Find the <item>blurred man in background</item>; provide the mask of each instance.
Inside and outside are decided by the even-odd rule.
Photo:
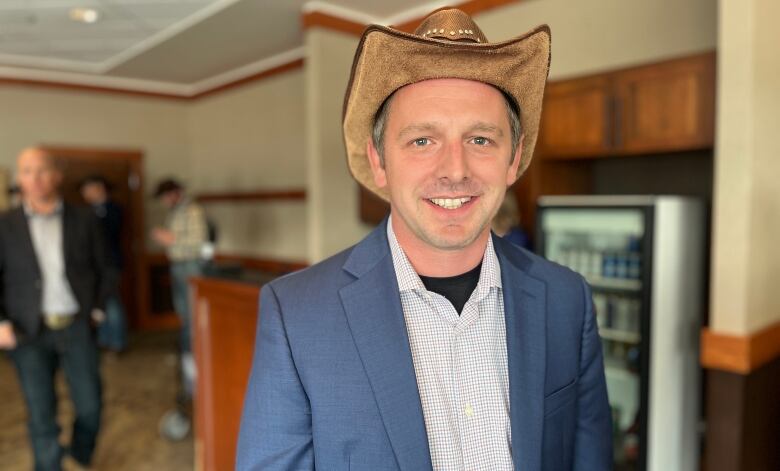
[[[184,438],[190,430],[191,421],[190,406],[194,384],[195,366],[191,351],[191,335],[190,331],[191,313],[189,300],[188,279],[201,274],[204,268],[204,250],[208,247],[209,237],[208,223],[203,208],[186,196],[184,186],[174,179],[165,179],[158,184],[154,195],[169,211],[165,228],[159,227],[152,230],[152,237],[156,242],[165,247],[171,266],[172,296],[174,308],[181,320],[181,330],[180,341],[182,382],[183,386],[177,402],[177,408],[165,414],[160,423],[160,431],[163,436],[172,440],[179,440]]]
[[[114,288],[115,274],[111,266],[102,231],[91,212],[63,202],[59,192],[62,176],[52,157],[40,149],[32,148],[21,151],[17,163],[17,180],[22,196],[22,205],[0,216],[0,349],[8,349],[17,371],[28,410],[30,438],[35,457],[35,470],[60,471],[63,458],[76,461],[76,466],[89,466],[95,446],[101,420],[101,387],[98,366],[98,355],[90,324],[90,318],[102,318],[106,300]],[[61,365],[75,409],[75,419],[70,446],[66,449],[58,442],[57,405],[54,375]]]
[[[121,272],[122,262],[121,237],[123,215],[121,206],[114,202],[110,197],[110,183],[100,175],[92,175],[83,180],[80,185],[80,191],[83,198],[92,208],[104,231],[112,263]],[[127,344],[127,329],[125,311],[119,292],[106,299],[106,318],[98,327],[97,341],[99,346],[113,352],[119,353],[125,349]]]

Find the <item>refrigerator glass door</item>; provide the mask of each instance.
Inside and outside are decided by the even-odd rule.
[[[593,289],[593,299],[603,347],[606,380],[613,417],[613,431],[616,470],[638,470],[639,448],[642,374],[641,370],[643,297],[643,264],[645,256],[642,252],[645,233],[645,213],[642,208],[543,207],[541,212],[542,244],[545,258],[568,267],[584,276]]]

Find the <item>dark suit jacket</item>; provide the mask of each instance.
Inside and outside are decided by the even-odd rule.
[[[26,214],[21,207],[9,211],[0,216],[0,320],[11,320],[20,343],[37,335],[41,325],[42,277],[31,238]],[[87,317],[94,308],[104,309],[106,298],[112,293],[116,283],[116,271],[111,263],[104,234],[91,210],[64,203],[62,216],[63,246],[67,279],[80,307],[79,316]]]
[[[385,222],[356,246],[306,270],[277,279],[263,287],[260,297],[260,317],[252,369],[245,400],[237,453],[237,470],[324,470],[420,471],[432,469],[425,425]],[[523,471],[606,471],[612,468],[611,415],[608,403],[601,347],[589,288],[581,276],[494,236],[494,247],[501,267],[507,340],[512,448],[515,469]]]

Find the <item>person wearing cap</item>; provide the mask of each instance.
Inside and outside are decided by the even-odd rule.
[[[380,470],[606,470],[612,467],[611,421],[599,338],[589,288],[580,275],[547,261],[490,233],[490,224],[508,189],[530,164],[536,139],[550,57],[550,32],[546,25],[505,42],[490,43],[468,15],[452,8],[432,13],[412,35],[377,25],[367,27],[358,46],[345,99],[343,129],[349,167],[357,182],[391,203],[390,217],[358,244],[310,268],[267,284],[261,291],[257,339],[238,440],[237,470],[339,469]]]
[[[0,349],[7,349],[16,368],[27,407],[28,423],[36,470],[56,471],[61,469],[63,458],[78,467],[90,465],[101,422],[101,386],[98,365],[98,353],[91,326],[92,320],[103,319],[106,300],[115,291],[116,271],[112,265],[103,233],[90,209],[73,206],[63,201],[59,192],[62,175],[51,155],[41,149],[27,148],[18,157],[16,178],[21,191],[22,205],[0,216]],[[61,366],[75,409],[75,415],[69,448],[63,447],[59,441],[60,429],[57,420],[57,401],[54,375]]]
[[[160,421],[160,434],[171,440],[180,440],[187,436],[191,427],[190,409],[195,379],[195,364],[192,353],[190,325],[191,315],[189,293],[189,279],[202,273],[204,268],[203,252],[208,243],[208,223],[202,207],[187,196],[183,185],[170,177],[159,182],[153,195],[169,210],[165,227],[152,228],[152,239],[165,248],[171,265],[171,293],[174,308],[181,321],[179,340],[181,375],[181,387],[178,394],[176,407],[165,413]]]

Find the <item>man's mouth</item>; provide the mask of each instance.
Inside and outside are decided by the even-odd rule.
[[[431,198],[427,200],[434,204],[445,209],[457,209],[468,203],[472,200],[472,196],[467,197],[453,198]]]

